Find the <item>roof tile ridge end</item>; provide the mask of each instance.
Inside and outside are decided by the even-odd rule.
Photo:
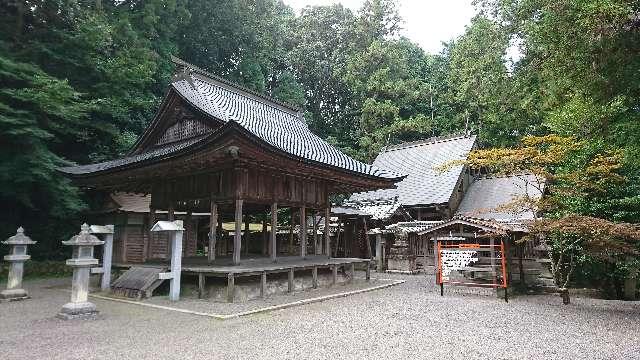
[[[271,103],[278,105],[287,109],[291,112],[297,113],[301,110],[300,108],[276,99],[268,95],[260,93],[256,91],[219,76],[213,74],[199,67],[189,63],[181,59],[171,55],[172,62],[177,65],[189,68],[198,74],[214,81],[219,82],[240,91],[254,96]],[[272,104],[266,103],[264,104],[269,106],[274,107]],[[239,95],[245,96],[243,93]]]

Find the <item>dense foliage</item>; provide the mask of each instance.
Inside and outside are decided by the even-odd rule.
[[[640,3],[630,0],[477,0],[478,13],[462,36],[447,43],[441,54],[428,54],[398,33],[403,25],[394,0],[367,0],[356,13],[340,5],[307,7],[298,14],[278,0],[236,0],[214,1],[186,0],[12,0],[0,2],[0,155],[0,199],[4,205],[0,219],[0,235],[8,236],[22,223],[47,252],[58,248],[57,243],[75,229],[76,217],[85,205],[78,191],[55,171],[55,167],[67,161],[85,163],[113,158],[124,153],[151,119],[173,71],[169,55],[175,55],[219,75],[305,109],[311,130],[355,157],[369,161],[387,144],[464,131],[478,133],[483,147],[516,145],[523,136],[555,134],[573,139],[585,145],[570,154],[565,166],[577,169],[598,154],[614,154],[622,180],[599,190],[563,198],[562,214],[577,214],[616,221],[637,222],[640,217],[640,82],[636,81],[640,68]]]

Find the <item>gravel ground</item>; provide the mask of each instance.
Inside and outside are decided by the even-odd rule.
[[[197,316],[98,299],[93,300],[101,311],[100,319],[87,321],[63,321],[54,318],[55,313],[68,299],[69,293],[48,287],[53,281],[26,282],[33,298],[27,301],[0,304],[0,358],[5,359],[298,359],[355,359],[365,358],[388,359],[418,358],[463,359],[640,359],[640,303],[580,298],[574,297],[571,305],[564,306],[557,296],[543,295],[512,298],[508,304],[492,295],[491,291],[465,288],[445,289],[445,297],[440,297],[431,277],[390,275],[384,277],[406,279],[406,283],[385,289],[298,307],[224,321]]]

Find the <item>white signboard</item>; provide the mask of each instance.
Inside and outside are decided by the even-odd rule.
[[[441,274],[442,276],[442,280],[446,281],[449,280],[449,274],[453,271],[458,271],[478,261],[477,251],[471,250],[441,250],[441,264],[442,270]]]

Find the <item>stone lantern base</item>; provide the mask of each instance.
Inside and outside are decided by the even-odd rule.
[[[29,298],[27,291],[23,289],[8,289],[0,292],[0,302],[17,301],[26,299],[30,299]]]
[[[85,319],[94,318],[98,315],[99,311],[97,310],[96,305],[90,302],[86,302],[74,303],[71,302],[64,305],[60,311],[56,316],[61,319],[67,320],[76,319]]]

